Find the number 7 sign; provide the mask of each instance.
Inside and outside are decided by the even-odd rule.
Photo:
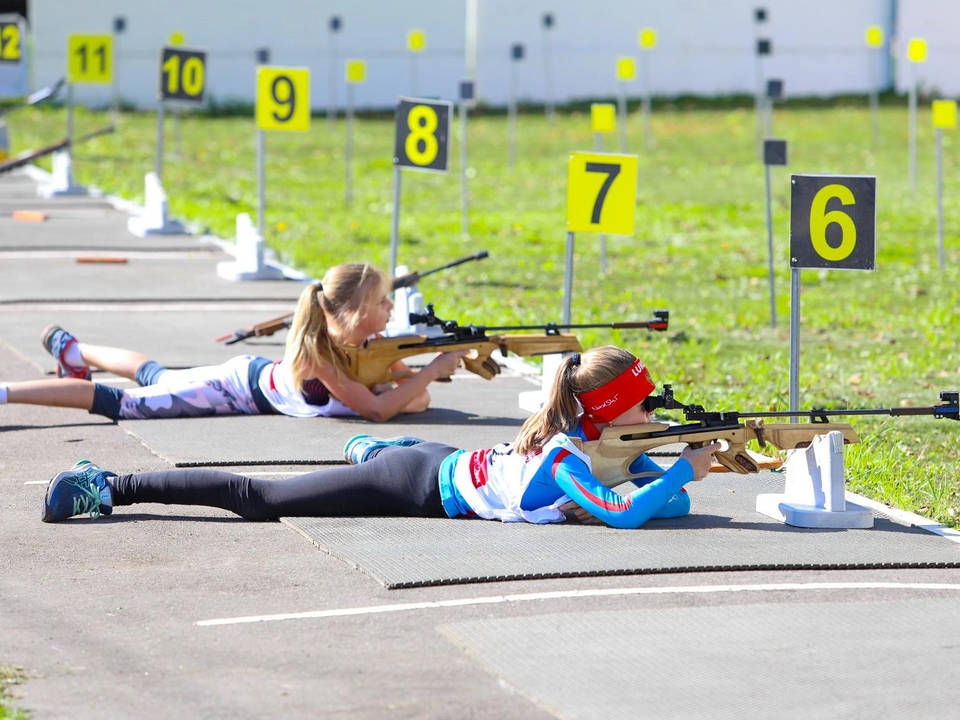
[[[637,155],[589,152],[574,152],[569,155],[566,224],[568,232],[588,232],[627,236],[634,235],[637,179]]]

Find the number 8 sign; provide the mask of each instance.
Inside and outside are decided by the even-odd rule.
[[[876,178],[871,176],[793,175],[792,180],[790,250],[792,268],[876,270]]]
[[[309,69],[261,66],[257,70],[256,125],[258,130],[305,132],[309,131],[310,113],[309,80]]]
[[[404,168],[441,172],[447,172],[449,163],[449,142],[452,103],[448,101],[429,101],[400,98],[396,109],[396,122],[394,164]]]

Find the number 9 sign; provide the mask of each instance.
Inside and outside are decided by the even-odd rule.
[[[876,270],[876,178],[871,176],[793,175],[792,180],[790,247],[792,268]]]
[[[448,101],[430,101],[399,98],[396,113],[394,164],[401,167],[428,171],[447,172],[449,161],[449,141],[452,103]]]
[[[304,132],[309,130],[310,115],[309,68],[293,68],[261,66],[257,68],[256,125],[258,130]]]

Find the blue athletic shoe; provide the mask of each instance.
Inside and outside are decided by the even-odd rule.
[[[86,460],[80,460],[71,470],[59,473],[48,485],[42,508],[42,522],[57,522],[73,516],[88,513],[93,520],[112,513],[112,488],[108,481],[118,476]]]
[[[65,362],[64,353],[71,344],[77,344],[77,339],[71,333],[56,325],[51,325],[44,329],[41,339],[44,346],[47,350],[57,361],[58,366],[56,373],[57,377],[91,380],[91,372],[89,367],[85,365],[75,367]]]
[[[350,464],[359,464],[365,462],[374,451],[389,447],[408,447],[425,442],[417,438],[403,436],[387,439],[376,438],[363,434],[352,437],[346,444],[344,448],[344,458]]]

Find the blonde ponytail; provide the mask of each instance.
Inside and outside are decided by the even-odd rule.
[[[524,423],[514,444],[514,452],[525,455],[539,452],[547,441],[556,434],[570,431],[578,420],[581,408],[576,396],[607,384],[631,367],[637,359],[633,354],[614,346],[604,346],[579,354],[569,355],[561,361],[554,384],[544,406]]]

